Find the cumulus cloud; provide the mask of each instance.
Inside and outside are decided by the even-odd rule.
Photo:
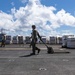
[[[73,33],[69,30],[62,30],[62,36],[65,35],[74,35],[74,33]]]
[[[58,12],[57,11],[56,17],[58,17],[59,24],[63,25],[74,26],[75,28],[75,17],[73,16],[69,13],[68,13],[63,9],[61,10]]]
[[[25,3],[29,0],[19,0],[23,3]]]
[[[10,32],[14,31],[12,32],[19,34],[17,33],[25,34],[25,33],[27,34],[28,32],[28,35],[30,30],[31,32],[31,25],[34,24],[38,27],[37,28],[41,35],[48,35],[46,36],[53,35],[57,35],[61,33],[56,32],[56,29],[61,27],[61,25],[64,25],[71,26],[75,27],[75,17],[71,15],[71,14],[67,12],[63,9],[62,9],[59,11],[58,11],[57,10],[55,7],[51,6],[46,6],[41,4],[40,1],[41,0],[28,0],[28,3],[25,7],[21,7],[18,9],[15,8],[15,7],[11,9],[11,14],[9,14],[2,12],[0,14],[0,28],[5,28],[10,30]],[[27,1],[27,0],[21,0],[23,3]],[[55,12],[56,10],[57,12],[56,14]]]
[[[14,2],[11,2],[11,5],[14,6],[15,5]]]
[[[12,15],[4,13],[5,12],[1,12],[0,15],[0,28],[4,28],[9,29],[13,26],[13,19]]]

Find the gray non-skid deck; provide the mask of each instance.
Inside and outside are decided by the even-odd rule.
[[[26,48],[29,46],[27,45],[23,45],[25,46],[19,45],[21,46],[15,45],[14,46],[10,45],[12,46],[7,46],[4,48],[0,48],[0,75],[75,75],[75,49],[69,49],[61,48],[61,46],[59,45],[51,45],[53,48],[55,52],[54,54],[47,54],[47,51],[45,46],[43,45],[39,45],[37,46],[41,48],[41,51],[38,56],[36,53],[36,55],[30,56],[29,55],[31,52],[31,48]],[[66,52],[70,52],[71,53],[66,53]]]

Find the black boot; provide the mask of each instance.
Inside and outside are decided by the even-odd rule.
[[[30,55],[35,55],[35,53],[31,53]]]
[[[40,53],[40,49],[38,49],[38,55]]]

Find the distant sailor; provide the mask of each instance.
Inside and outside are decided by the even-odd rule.
[[[2,36],[2,38],[1,47],[5,47],[5,36]]]

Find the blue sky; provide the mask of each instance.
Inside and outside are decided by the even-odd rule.
[[[54,6],[58,9],[57,10],[63,9],[62,8],[66,10],[68,12],[74,12],[75,8],[74,9],[75,4],[75,0],[41,0],[41,3],[47,6]]]
[[[48,6],[53,6],[57,8],[57,10],[61,10],[62,8],[65,9],[65,10],[73,15],[74,15],[75,10],[74,6],[75,8],[75,0],[41,0],[41,2],[40,0],[41,4]],[[11,8],[15,7],[16,9],[20,9],[18,8],[24,6],[28,3],[26,2],[27,3],[22,3],[21,0],[0,0],[0,10],[5,11],[3,12],[7,12],[11,10]],[[11,4],[14,3],[14,5]]]
[[[41,35],[50,36],[50,35],[55,36],[59,36],[57,35],[61,36],[67,34],[71,34],[75,35],[75,0],[0,0],[0,29],[3,28],[5,29],[6,34],[17,35],[30,35],[31,31],[31,25],[34,24],[37,26],[38,32],[40,32]]]

